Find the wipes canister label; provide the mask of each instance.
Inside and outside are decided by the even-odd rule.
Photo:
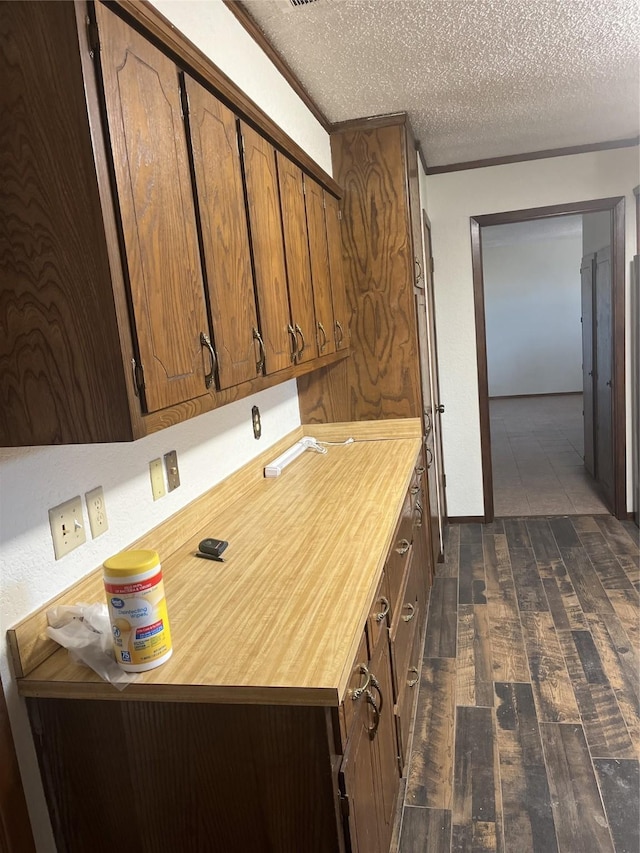
[[[135,666],[147,665],[164,656],[171,650],[171,639],[161,569],[151,577],[134,582],[105,580],[105,587],[110,614],[116,659],[122,664]]]

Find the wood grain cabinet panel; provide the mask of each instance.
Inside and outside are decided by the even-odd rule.
[[[265,351],[265,368],[267,373],[276,372],[292,365],[299,345],[291,323],[289,303],[275,150],[271,144],[245,123],[241,121],[241,128],[248,209],[256,280],[256,289]]]
[[[314,312],[314,294],[312,284],[310,253],[305,216],[305,205],[303,175],[302,170],[278,151],[276,155],[286,262],[290,312],[290,322],[295,332],[297,342],[295,362],[302,363],[318,356],[318,346],[316,340],[316,320]]]
[[[345,288],[342,251],[341,220],[340,201],[325,191],[324,195],[325,205],[325,217],[327,233],[332,300],[334,321],[334,334],[336,350],[350,347],[350,311]]]
[[[192,148],[203,251],[217,362],[217,370],[220,388],[227,388],[252,379],[256,376],[261,354],[256,348],[257,317],[238,137],[236,116],[218,99],[186,74],[185,83],[189,108],[188,128]]]
[[[139,351],[144,375],[144,394],[147,410],[151,412],[206,394],[205,365],[200,338],[208,329],[193,196],[177,69],[172,61],[103,5],[95,4],[101,41],[100,60],[115,179],[118,191],[125,254]]]
[[[335,351],[336,347],[328,247],[328,238],[325,217],[325,202],[323,189],[314,181],[307,177],[304,182],[305,190],[305,202],[313,285],[313,293],[317,331],[318,347],[320,354],[324,355]]]

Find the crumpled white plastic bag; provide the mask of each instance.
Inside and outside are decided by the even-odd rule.
[[[117,689],[122,690],[137,677],[122,670],[115,661],[111,636],[111,627],[108,609],[105,603],[95,603],[91,605],[80,603],[72,606],[58,606],[47,610],[47,618],[49,625],[45,631],[48,636],[69,651],[69,655],[73,661],[86,665],[95,671],[100,677],[114,685]]]

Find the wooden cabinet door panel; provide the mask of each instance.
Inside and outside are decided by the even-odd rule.
[[[208,331],[192,189],[177,70],[173,62],[101,4],[95,4],[101,42],[100,58],[107,114],[133,308],[140,357],[144,370],[146,410],[153,411],[206,394],[204,361],[199,334]]]
[[[322,188],[311,178],[305,176],[305,203],[313,286],[313,295],[318,335],[318,346],[320,355],[325,355],[336,351],[329,261],[327,233],[325,220],[324,195]]]
[[[382,850],[388,851],[390,846],[395,808],[399,787],[399,769],[390,663],[389,643],[384,639],[379,643],[370,664],[370,671],[377,680],[378,688],[374,693],[379,709],[379,723],[373,742],[377,767],[376,779],[378,794],[378,831]]]
[[[271,144],[245,123],[241,122],[244,156],[243,154],[251,238],[261,330],[265,348],[265,365],[267,373],[273,373],[291,365],[294,343],[288,330],[290,323],[290,313],[288,297],[275,152]]]
[[[185,83],[189,101],[189,131],[192,148],[208,290],[217,359],[220,388],[227,388],[255,378],[257,361],[253,333],[257,326],[257,319],[240,158],[235,115],[215,97],[187,75]]]
[[[350,338],[350,311],[346,292],[343,265],[339,201],[332,195],[325,193],[325,217],[327,233],[332,300],[334,319],[334,336],[336,349],[342,349],[349,346]]]
[[[291,321],[298,339],[296,363],[303,363],[318,356],[318,347],[316,343],[316,335],[309,246],[305,224],[305,206],[303,177],[301,169],[278,151],[276,157],[277,162],[283,234],[284,240]],[[325,354],[326,350],[319,353]]]
[[[348,824],[352,853],[377,853],[382,850],[378,836],[378,819],[375,782],[376,766],[374,752],[368,731],[372,723],[372,711],[370,706],[363,703],[341,766],[342,785],[348,798],[349,809]]]

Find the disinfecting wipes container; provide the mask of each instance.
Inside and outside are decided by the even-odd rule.
[[[130,672],[140,672],[149,670],[165,662],[172,654],[171,638],[159,555],[154,550],[134,550],[122,552],[104,562],[104,582],[110,618],[116,660],[123,669]]]

